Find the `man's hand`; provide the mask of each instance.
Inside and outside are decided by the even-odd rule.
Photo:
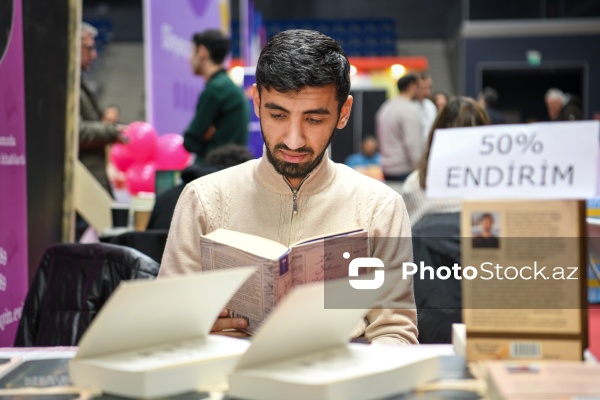
[[[227,309],[224,309],[220,314],[215,323],[211,329],[211,334],[215,334],[239,338],[243,338],[249,336],[246,332],[240,331],[237,329],[243,329],[248,327],[247,321],[241,318],[233,318],[229,317],[229,313]]]
[[[211,125],[206,131],[203,135],[202,138],[203,141],[206,142],[210,141],[216,132],[216,127],[213,125]]]

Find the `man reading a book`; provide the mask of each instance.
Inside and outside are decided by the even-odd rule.
[[[171,225],[159,276],[166,276],[203,270],[200,250],[200,236],[223,228],[268,238],[288,246],[294,242],[336,231],[364,228],[370,237],[405,238],[402,246],[384,246],[385,241],[377,241],[371,246],[369,256],[381,259],[387,268],[401,268],[402,262],[413,261],[409,218],[402,198],[388,186],[329,159],[327,149],[335,131],[344,127],[349,119],[353,100],[350,94],[349,62],[343,50],[335,40],[318,32],[305,30],[290,30],[275,35],[262,51],[256,68],[256,84],[252,90],[255,113],[260,119],[262,133],[265,144],[263,157],[198,179],[188,184],[180,196]],[[352,334],[372,342],[391,344],[417,343],[416,312],[411,278],[397,284],[392,307],[370,310]],[[247,323],[244,319],[228,318],[224,312],[214,325],[212,332],[240,337]]]

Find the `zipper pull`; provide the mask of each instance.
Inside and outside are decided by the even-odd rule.
[[[297,190],[293,190],[293,215],[296,215],[298,213],[297,204]]]

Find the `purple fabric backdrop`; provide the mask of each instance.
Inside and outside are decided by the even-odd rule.
[[[8,36],[0,39],[0,43],[6,43],[7,47],[0,45],[0,106],[0,347],[12,345],[20,317],[23,304],[27,289],[27,222],[25,138],[25,104],[21,0],[13,0],[13,9],[12,28]],[[6,33],[6,26],[0,26],[0,34]]]
[[[229,24],[229,3],[222,0],[176,0],[172,1],[156,0],[144,0],[144,14],[146,101],[146,114],[148,122],[154,125],[160,135],[168,133],[183,133],[193,116],[198,96],[204,85],[203,79],[192,74],[189,60],[192,49],[192,37],[193,33],[213,28],[229,31],[229,26],[222,27],[223,22]]]
[[[247,68],[244,75],[244,91],[249,103],[250,115],[248,145],[249,151],[257,158],[262,156],[264,142],[262,136],[259,118],[255,115],[252,94],[252,87],[255,82],[255,72],[250,70],[253,68]]]

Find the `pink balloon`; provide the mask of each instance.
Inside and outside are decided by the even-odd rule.
[[[126,171],[126,184],[128,189],[131,194],[136,194],[140,192],[155,192],[155,176],[156,166],[154,162],[150,162],[146,163],[135,163]]]
[[[139,121],[129,124],[123,135],[129,139],[128,147],[129,147],[132,157],[139,162],[144,162],[152,160],[156,151],[158,135],[154,127],[148,123]]]
[[[191,155],[183,146],[183,138],[181,135],[174,133],[170,133],[158,137],[157,148],[154,159],[157,165],[157,169],[172,170],[181,170],[188,166],[190,161]]]
[[[113,145],[110,151],[110,162],[120,171],[125,172],[135,161],[132,155],[128,146],[118,143]]]

